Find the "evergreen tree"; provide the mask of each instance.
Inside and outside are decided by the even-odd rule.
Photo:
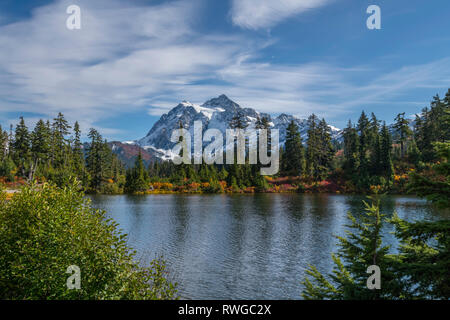
[[[411,134],[411,131],[409,127],[409,122],[408,120],[404,118],[405,114],[405,112],[398,114],[395,119],[394,129],[397,131],[398,137],[398,142],[400,143],[401,147],[401,157],[403,160],[405,153],[405,144],[408,138]]]
[[[402,291],[398,298],[413,300],[411,299],[450,299],[450,284],[449,280],[450,260],[450,220],[408,222],[400,219],[396,213],[390,221],[395,225],[395,237],[400,240],[400,250],[394,261],[393,268],[398,279],[401,279]],[[448,191],[446,196],[448,201]]]
[[[421,156],[420,152],[418,148],[414,138],[412,138],[410,143],[408,146],[407,154],[408,160],[409,162],[413,164],[417,167],[419,163]]]
[[[243,129],[247,128],[248,125],[246,121],[245,120],[246,117],[244,116],[242,112],[239,111],[233,116],[229,124],[230,128],[233,129],[239,129],[243,130]]]
[[[363,184],[367,181],[369,170],[369,166],[368,155],[370,148],[370,123],[364,111],[363,111],[358,121],[357,127],[359,134],[359,170],[360,180]]]
[[[248,170],[248,165],[237,164],[237,142],[235,141],[233,146],[234,150],[234,156],[233,163],[227,167],[229,174],[227,178],[228,184],[232,186],[236,189],[240,189],[245,188],[247,183],[246,179],[245,174]],[[249,126],[245,120],[245,116],[239,111],[231,120],[229,124],[231,129],[237,129],[240,135],[244,134],[244,130]],[[247,138],[245,144],[247,145]],[[247,152],[247,147],[245,149]]]
[[[31,151],[30,140],[30,135],[27,127],[23,118],[24,117],[20,117],[20,122],[16,127],[14,140],[13,144],[14,154],[14,160],[20,171],[23,177],[25,177],[28,169],[30,168]]]
[[[377,135],[374,135],[371,150],[370,167],[371,165],[371,174],[374,176],[378,176],[381,174],[382,160],[382,146],[381,137],[377,132]]]
[[[267,131],[267,152],[270,157],[271,154],[271,137],[270,124],[269,119],[265,116],[261,118],[258,116],[257,120],[255,124],[255,129],[262,129]],[[257,146],[258,158],[259,156],[259,134],[258,137]],[[261,165],[257,165],[257,169],[259,170]]]
[[[343,130],[344,146],[344,156],[345,160],[344,165],[344,169],[348,176],[352,177],[356,173],[359,166],[359,138],[356,130],[349,119],[348,126]]]
[[[103,180],[104,175],[104,171],[102,158],[103,148],[103,142],[101,136],[96,129],[91,128],[89,132],[88,136],[91,140],[90,145],[87,151],[87,155],[86,159],[87,165],[87,169],[90,175],[91,179],[90,186],[92,190],[99,190]]]
[[[392,181],[394,173],[391,154],[392,146],[392,139],[388,129],[385,122],[381,130],[381,153],[380,172],[388,181]]]
[[[331,130],[324,118],[319,122],[317,130],[319,134],[318,144],[318,148],[317,148],[319,152],[318,157],[316,160],[317,164],[316,168],[315,177],[316,180],[322,180],[326,179],[327,175],[332,168],[332,163],[334,155],[334,148],[331,141]]]
[[[16,168],[14,162],[11,158],[9,154],[9,137],[7,131],[3,131],[0,125],[0,177],[4,177],[10,182],[14,181],[14,177],[13,173]]]
[[[377,143],[377,138],[379,135],[380,125],[380,121],[379,121],[374,113],[371,113],[371,118],[369,126],[369,145],[372,146],[376,145]]]
[[[0,126],[0,162],[4,160],[6,158],[8,149],[8,133],[2,129],[1,124]]]
[[[142,158],[141,152],[139,152],[138,156],[135,161],[134,167],[127,171],[126,179],[125,190],[130,193],[143,192],[148,190],[149,186],[148,182],[149,182],[148,172],[145,168]]]
[[[284,174],[294,176],[300,176],[304,171],[305,164],[304,155],[304,150],[300,133],[297,124],[293,121],[291,121],[287,128],[286,133],[286,137],[283,162],[284,168]]]
[[[31,135],[31,148],[34,170],[41,164],[46,164],[48,160],[50,152],[50,137],[51,133],[46,125],[43,120],[40,119],[37,123]]]
[[[74,126],[74,130],[73,149],[72,153],[73,155],[73,159],[74,169],[77,176],[79,178],[83,181],[85,180],[85,173],[84,175],[85,167],[85,161],[83,152],[82,147],[81,136],[81,132],[80,127],[78,122],[75,122]]]
[[[449,161],[450,157],[450,142],[443,143],[437,142],[434,145],[437,158],[442,160],[432,166],[432,171],[421,173],[413,172],[411,175],[411,180],[409,186],[410,192],[416,192],[420,197],[425,197],[430,201],[441,207],[450,207],[450,165]]]
[[[332,273],[326,276],[320,273],[313,265],[307,271],[308,277],[302,282],[304,289],[302,296],[306,299],[364,300],[385,299],[397,298],[401,288],[392,268],[392,259],[388,254],[389,246],[382,246],[381,232],[384,215],[380,213],[379,204],[379,199],[371,198],[372,204],[364,203],[367,211],[360,221],[348,212],[351,224],[347,226],[351,231],[347,231],[347,237],[339,237],[339,251],[331,256],[335,265]],[[381,271],[381,282],[383,290],[369,290],[366,284],[368,276],[367,268],[372,265],[377,265]]]
[[[62,113],[58,113],[52,124],[52,138],[53,166],[57,169],[67,167],[67,161],[70,156],[69,150],[67,147],[67,141],[65,137],[69,134],[69,129],[71,128]]]
[[[317,126],[318,126],[318,120],[317,115],[313,114],[308,118],[307,144],[306,153],[306,170],[308,175],[314,179],[316,178],[318,169],[317,171],[318,164],[317,159],[319,152],[319,134]]]

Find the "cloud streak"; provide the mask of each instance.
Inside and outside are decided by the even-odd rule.
[[[70,31],[65,28],[66,8],[72,1],[61,0],[35,10],[31,18],[0,27],[0,113],[5,119],[11,113],[31,113],[33,117],[53,117],[60,111],[71,121],[79,120],[84,131],[92,125],[110,135],[127,135],[111,125],[105,126],[103,120],[113,117],[127,119],[126,114],[135,113],[161,115],[184,99],[199,103],[223,93],[243,106],[274,114],[284,112],[304,117],[314,112],[332,122],[362,106],[410,101],[407,93],[418,88],[448,88],[450,72],[450,57],[418,65],[402,66],[383,74],[374,66],[339,66],[312,61],[302,64],[277,64],[261,62],[258,51],[270,44],[241,35],[199,33],[192,23],[198,14],[197,2],[181,1],[149,6],[138,6],[119,0],[78,1],[82,10],[82,30]]]
[[[232,23],[243,28],[256,30],[262,28],[270,28],[277,24],[283,20],[305,12],[309,10],[321,7],[330,2],[330,0],[258,0],[233,0],[231,12]]]
[[[149,98],[176,85],[186,84],[199,79],[228,63],[239,47],[237,39],[232,37],[212,39],[195,33],[191,24],[196,11],[196,1],[188,3],[183,1],[151,6],[134,6],[118,0],[79,1],[82,17],[82,30],[70,31],[65,27],[66,9],[72,2],[63,0],[36,9],[30,19],[6,25],[0,26],[0,112],[16,111],[37,113],[52,116],[61,110],[71,119],[83,119],[87,124],[115,114],[139,109],[147,105]],[[217,51],[220,42],[221,50]]]

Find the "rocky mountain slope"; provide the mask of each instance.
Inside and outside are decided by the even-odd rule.
[[[225,131],[229,128],[229,124],[233,117],[239,115],[242,121],[247,124],[249,128],[253,128],[258,117],[266,117],[269,121],[272,128],[279,130],[280,138],[280,144],[284,144],[285,138],[286,128],[293,119],[299,127],[300,132],[304,141],[306,140],[308,127],[306,119],[300,119],[294,116],[282,113],[277,118],[265,113],[261,113],[251,108],[243,108],[226,96],[222,95],[207,101],[201,105],[197,105],[186,101],[180,103],[157,121],[145,137],[139,140],[126,143],[131,143],[139,146],[153,155],[162,159],[169,159],[173,157],[170,151],[175,144],[170,139],[172,131],[179,128],[180,123],[193,134],[193,125],[195,121],[201,121],[203,126],[203,131],[213,128],[220,130],[225,138]],[[339,139],[341,136],[341,130],[334,127],[330,126],[331,132],[334,139]]]

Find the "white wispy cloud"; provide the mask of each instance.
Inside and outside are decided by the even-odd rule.
[[[308,63],[301,65],[278,65],[266,63],[259,63],[238,59],[235,63],[218,70],[216,79],[221,83],[187,86],[177,86],[173,88],[177,94],[185,99],[195,99],[191,102],[200,103],[221,93],[225,93],[242,106],[255,108],[256,110],[273,114],[283,112],[292,114],[302,117],[306,117],[314,113],[332,122],[350,114],[357,108],[372,107],[376,105],[405,105],[419,108],[425,105],[428,101],[406,101],[401,99],[410,99],[409,94],[414,90],[426,88],[433,88],[437,90],[446,90],[449,82],[445,81],[450,73],[450,57],[419,65],[401,66],[396,70],[380,74],[375,68],[367,66],[343,68],[321,63]],[[178,102],[169,94],[159,96],[152,103],[161,107],[157,109],[150,109],[150,114],[157,115],[166,112]]]
[[[330,2],[330,0],[258,0],[233,0],[231,12],[231,17],[234,24],[243,28],[252,29],[269,28],[275,25],[285,19],[302,13],[311,9],[318,8]]]
[[[174,86],[186,84],[204,77],[227,64],[240,47],[238,39],[234,37],[204,37],[193,30],[192,25],[197,9],[197,1],[180,1],[157,5],[136,6],[121,0],[76,1],[81,8],[82,30],[69,31],[66,27],[66,7],[74,2],[61,0],[33,11],[31,18],[0,27],[0,112],[16,111],[37,113],[52,116],[61,111],[70,119],[78,119],[91,124],[102,118],[138,109],[148,105],[149,98]]]
[[[33,11],[32,17],[0,27],[0,112],[4,124],[8,123],[7,115],[12,112],[33,114],[32,119],[40,116],[53,117],[61,111],[72,121],[78,120],[84,131],[91,126],[98,128],[106,135],[126,134],[111,125],[107,127],[100,121],[113,117],[123,116],[124,122],[128,113],[138,112],[161,115],[184,99],[199,103],[223,93],[243,106],[274,114],[284,112],[306,117],[313,112],[332,121],[366,104],[384,104],[410,100],[408,93],[418,88],[448,88],[450,72],[450,57],[417,65],[401,66],[387,73],[380,72],[376,65],[350,66],[343,67],[314,61],[302,64],[287,65],[261,62],[258,50],[274,43],[254,39],[241,35],[199,33],[193,24],[199,11],[196,1],[183,1],[154,5],[137,6],[122,0],[78,0],[82,13],[82,30],[70,31],[65,28],[66,9],[73,1],[61,0]]]

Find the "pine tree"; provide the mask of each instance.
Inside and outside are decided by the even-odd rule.
[[[392,181],[393,179],[394,172],[391,154],[392,146],[392,139],[388,129],[385,123],[384,123],[381,130],[381,153],[380,172],[388,181]]]
[[[9,154],[10,147],[9,142],[9,136],[7,131],[3,131],[0,125],[0,177],[6,177],[7,180],[11,182],[14,181],[14,177],[13,173],[16,168],[14,162]]]
[[[271,138],[270,123],[268,118],[264,116],[265,117],[260,118],[259,115],[255,124],[255,129],[262,129],[267,131],[267,152],[270,157],[271,154]],[[259,156],[259,135],[258,137],[257,145],[258,147],[257,151],[258,153],[258,158]],[[258,171],[260,169],[260,165],[258,165],[257,167]]]
[[[417,167],[421,158],[421,155],[414,138],[412,138],[410,143],[408,146],[407,155],[408,161]]]
[[[392,259],[388,254],[389,246],[382,246],[381,232],[384,215],[380,213],[379,204],[379,199],[371,197],[372,203],[364,202],[366,209],[365,215],[360,220],[348,213],[351,224],[347,226],[351,231],[347,231],[347,237],[339,237],[339,251],[331,256],[335,265],[332,273],[326,276],[320,273],[315,266],[310,266],[307,272],[308,276],[302,283],[304,287],[302,296],[307,299],[359,300],[388,299],[396,298],[401,288],[392,269]],[[381,282],[383,290],[369,290],[366,284],[368,276],[367,269],[371,264],[379,267],[381,271]]]
[[[133,193],[146,191],[149,187],[149,179],[147,170],[145,168],[142,157],[141,152],[139,152],[138,156],[135,161],[134,167],[127,171],[125,188],[126,192]]]
[[[450,207],[450,161],[449,163],[450,155],[450,142],[441,143],[437,142],[433,144],[437,157],[441,161],[433,165],[431,173],[421,173],[413,172],[411,175],[411,180],[409,186],[409,191],[414,192],[420,196],[425,198],[441,207]]]
[[[24,117],[20,117],[20,122],[16,127],[14,140],[13,144],[14,154],[14,159],[13,159],[20,170],[23,177],[25,177],[28,169],[30,168],[31,151],[30,140],[30,135],[27,127],[23,118]]]
[[[299,176],[303,174],[305,166],[304,154],[304,150],[301,137],[298,126],[294,121],[291,121],[287,128],[286,132],[286,136],[284,152],[283,158],[284,174],[294,176]]]
[[[246,121],[245,122],[245,117],[242,112],[238,111],[232,118],[229,124],[230,128],[233,129],[239,129],[243,130],[243,129],[247,128],[248,125]]]
[[[378,176],[381,174],[382,160],[382,146],[381,137],[379,133],[376,134],[378,135],[374,135],[372,143],[370,160],[371,174],[374,176]]]
[[[73,161],[75,173],[77,177],[84,181],[85,179],[85,161],[83,152],[82,147],[81,136],[81,132],[80,127],[78,122],[75,122],[74,126],[74,130],[73,149],[72,154],[73,152]]]
[[[401,146],[401,158],[403,159],[405,155],[405,144],[408,138],[411,134],[411,131],[409,127],[409,122],[408,120],[404,118],[405,114],[405,112],[398,114],[395,119],[394,129],[396,130],[399,137],[398,140]]]
[[[8,149],[8,133],[2,129],[1,124],[0,126],[0,161],[2,161],[6,158]]]
[[[309,176],[315,179],[317,171],[317,165],[318,167],[317,159],[319,152],[318,150],[319,146],[319,134],[317,128],[318,123],[318,119],[314,113],[308,119],[308,129],[307,133],[306,162],[306,171]]]
[[[37,123],[31,135],[31,149],[33,161],[33,166],[35,171],[40,164],[46,164],[48,160],[50,152],[50,136],[51,134],[48,128],[41,118]]]
[[[369,144],[370,146],[374,146],[377,142],[377,138],[379,135],[380,125],[380,121],[379,121],[374,113],[371,113],[371,118],[369,126]]]
[[[87,169],[90,175],[91,179],[90,186],[92,190],[99,190],[103,180],[104,174],[104,169],[102,166],[102,162],[103,142],[101,136],[96,129],[91,128],[89,132],[88,136],[91,140],[90,145],[87,151],[86,164],[87,162]]]
[[[234,150],[234,155],[233,164],[229,165],[227,169],[229,173],[227,180],[228,184],[232,186],[236,189],[245,188],[246,184],[246,179],[245,174],[248,169],[246,165],[238,164],[237,161],[237,142],[235,141],[233,146]],[[239,111],[231,120],[229,124],[230,128],[238,130],[238,135],[244,134],[243,131],[249,126],[245,120],[245,116]],[[247,144],[247,140],[245,143]],[[247,150],[247,146],[245,149]]]
[[[450,260],[450,220],[408,222],[401,219],[395,213],[392,219],[388,220],[395,225],[395,237],[400,240],[400,248],[393,265],[397,278],[401,280],[402,289],[400,298],[411,300],[414,299],[439,299],[450,300],[450,284],[449,280]]]
[[[69,134],[70,127],[67,121],[62,113],[58,113],[57,117],[54,120],[52,124],[52,138],[53,166],[57,169],[67,167],[67,161],[70,156],[68,153],[69,149],[67,147],[67,141],[65,137]]]
[[[316,161],[317,165],[315,176],[315,180],[324,180],[327,176],[329,172],[332,168],[332,162],[334,155],[334,148],[331,141],[331,130],[324,118],[319,122],[317,130],[319,135],[318,138],[318,149],[319,153]]]
[[[350,120],[349,120],[348,124],[343,133],[344,141],[344,154],[345,160],[344,165],[344,169],[348,177],[353,177],[355,174],[359,166],[359,138],[356,130],[353,126]]]
[[[363,111],[358,121],[357,127],[359,134],[359,170],[360,180],[363,184],[367,181],[369,170],[369,166],[368,155],[370,148],[370,123],[364,111]]]

